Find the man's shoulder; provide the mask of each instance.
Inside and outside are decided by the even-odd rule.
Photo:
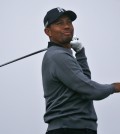
[[[71,56],[72,53],[70,49],[65,48],[57,46],[53,46],[49,48],[48,47],[47,54],[50,56],[58,57],[65,54],[70,54]]]

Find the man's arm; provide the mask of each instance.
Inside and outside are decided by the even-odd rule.
[[[91,72],[88,65],[87,58],[85,54],[85,49],[83,48],[78,52],[76,54],[76,58],[83,71],[84,74],[90,79],[91,79]]]
[[[53,71],[52,76],[60,80],[65,85],[70,89],[74,91],[79,93],[82,99],[96,100],[100,100],[105,98],[109,96],[111,94],[115,92],[115,86],[112,84],[100,84],[94,81],[93,81],[86,76],[83,72],[82,68],[81,67],[78,63],[73,57],[72,55],[64,52],[60,52],[62,53],[57,53],[53,56],[52,61],[53,61],[52,68],[54,68]]]
[[[91,79],[91,72],[88,65],[87,58],[85,54],[85,49],[82,44],[82,43],[79,42],[79,38],[76,36],[74,36],[71,42],[70,41],[71,46],[76,53],[76,58],[83,71],[83,72],[87,77]]]

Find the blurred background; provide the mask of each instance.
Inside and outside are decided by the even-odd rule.
[[[93,80],[102,84],[109,84],[115,82],[120,82],[120,59],[119,61],[120,53],[120,0],[76,0],[72,1],[64,0],[40,0],[0,0],[0,64],[7,62],[25,55],[39,50],[47,47],[48,37],[44,34],[44,30],[43,19],[47,11],[53,8],[57,7],[61,7],[67,10],[73,10],[78,15],[77,20],[73,24],[75,29],[75,33],[79,38],[86,50],[86,54],[88,58],[88,62],[92,73],[92,78]],[[45,103],[43,89],[42,85],[41,70],[41,65],[43,57],[45,52],[43,52],[33,56],[9,65],[0,68],[0,134],[45,134],[47,128],[47,124],[45,124],[43,118],[45,111]],[[119,104],[120,100],[120,94],[114,94],[103,100],[94,102],[96,111],[98,116],[98,134],[111,134],[115,133],[118,134],[120,131],[119,123],[120,115],[120,108]]]

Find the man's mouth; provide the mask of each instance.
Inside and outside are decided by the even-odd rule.
[[[71,35],[71,32],[64,32],[64,35]]]

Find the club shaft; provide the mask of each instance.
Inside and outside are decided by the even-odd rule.
[[[47,50],[47,48],[43,49],[42,49],[38,51],[32,53],[21,57],[11,61],[5,63],[1,65],[0,66],[1,67],[5,66],[12,63],[23,59],[31,56],[39,53]]]

